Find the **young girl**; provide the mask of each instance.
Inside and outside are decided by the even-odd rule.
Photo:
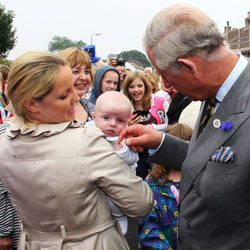
[[[177,249],[177,218],[178,216],[177,205],[179,201],[179,189],[181,174],[180,172],[160,165],[155,165],[145,180],[149,185],[153,191],[156,202],[156,204],[150,213],[145,217],[139,221],[139,238],[141,246],[141,249]],[[169,126],[166,132],[184,140],[190,140],[192,132],[192,130],[189,126],[179,123]]]
[[[165,131],[167,127],[168,123],[168,119],[166,113],[169,106],[169,102],[162,97],[152,95],[152,89],[149,82],[147,78],[143,72],[133,72],[129,74],[125,80],[123,92],[130,100],[134,107],[134,115],[132,118],[130,123],[133,124],[139,123],[144,125],[148,125],[157,130]]]
[[[120,91],[120,76],[118,71],[114,67],[107,65],[100,68],[96,71],[95,78],[93,83],[93,87],[90,96],[89,101],[95,105],[96,101],[97,98],[103,93],[107,91]]]
[[[124,84],[123,92],[130,100],[133,105],[134,109],[134,115],[131,117],[129,125],[137,124],[138,123],[149,126],[156,130],[165,131],[168,125],[168,118],[166,114],[168,109],[169,105],[168,101],[162,97],[152,95],[152,89],[144,72],[131,72],[126,78]],[[148,160],[148,154],[147,150],[143,150],[145,151],[139,153],[139,160],[136,174],[144,179],[147,175],[151,165]]]

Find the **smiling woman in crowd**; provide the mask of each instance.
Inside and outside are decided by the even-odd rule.
[[[86,96],[92,84],[92,71],[91,62],[88,54],[85,52],[77,48],[68,48],[58,52],[58,55],[66,60],[69,64],[72,70],[73,75],[74,87],[77,94],[80,98],[76,105],[76,115],[75,120],[79,122],[85,123],[90,120],[92,120],[92,113],[95,106],[87,100]]]

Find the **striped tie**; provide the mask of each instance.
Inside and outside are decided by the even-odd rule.
[[[215,108],[217,101],[217,100],[214,96],[212,99],[208,99],[206,102],[206,110],[205,110],[201,124],[200,123],[199,133],[201,133],[205,127],[207,123],[211,117],[215,112]]]

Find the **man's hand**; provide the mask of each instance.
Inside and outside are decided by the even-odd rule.
[[[146,126],[142,125],[131,125],[133,126],[129,126],[122,131],[119,136],[118,143],[120,143],[125,137],[125,141],[126,145],[130,147],[133,151],[137,152],[141,152],[146,148],[156,148],[160,145],[162,138],[162,133],[161,133]]]
[[[12,239],[10,237],[6,236],[3,237],[2,235],[0,238],[0,250],[13,250]]]

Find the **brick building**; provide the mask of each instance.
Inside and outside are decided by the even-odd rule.
[[[225,37],[229,44],[231,48],[232,49],[236,51],[241,51],[242,54],[248,57],[250,57],[250,12],[247,13],[247,17],[245,20],[245,27],[237,29],[238,28],[233,28],[229,25],[229,21],[227,21],[227,26],[224,27],[224,33]]]

